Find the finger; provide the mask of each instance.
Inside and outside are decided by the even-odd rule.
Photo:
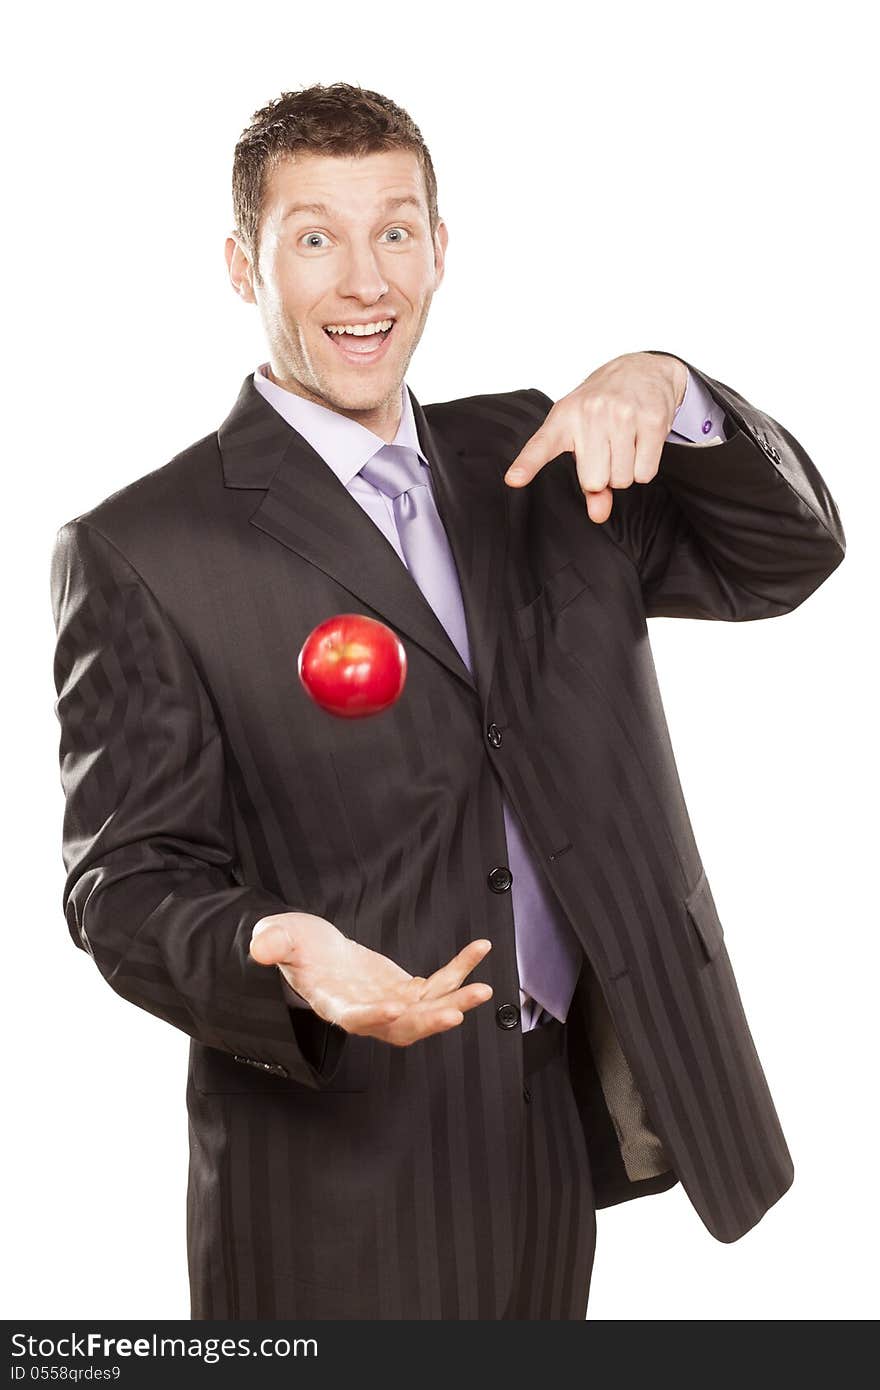
[[[632,485],[635,450],[635,433],[636,425],[635,408],[628,402],[621,402],[613,410],[609,432],[610,458],[608,483],[611,488],[626,488]]]
[[[492,946],[491,942],[486,939],[479,939],[470,943],[450,961],[429,977],[426,997],[435,998],[461,985],[464,980],[488,953]]]
[[[593,445],[591,450],[588,434],[584,429],[575,438],[575,458],[579,484],[584,495],[589,518],[595,522],[604,522],[610,514],[613,498],[609,484],[610,466],[610,445],[607,435],[596,433],[593,437],[601,441],[601,447]],[[592,469],[588,477],[593,486],[587,486],[585,481],[588,475],[588,468]]]
[[[596,523],[606,522],[611,512],[613,503],[613,490],[609,487],[599,492],[586,494],[587,510],[591,520]]]
[[[438,1007],[450,1007],[465,1012],[491,999],[493,992],[492,986],[484,982],[475,982],[451,991],[437,1000],[422,1000],[416,1007],[424,1011]]]
[[[634,481],[641,483],[650,482],[658,472],[665,436],[663,423],[645,424],[640,425],[635,441]]]
[[[522,486],[529,482],[542,467],[565,450],[566,446],[559,438],[555,427],[547,427],[546,423],[533,434],[513,461],[504,476],[505,483],[516,486]]]
[[[383,1030],[384,1040],[396,1046],[407,1046],[424,1038],[460,1026],[464,1018],[464,1012],[447,1006],[435,1007],[428,1011],[417,1012],[410,1010]]]
[[[335,1023],[349,1033],[359,1035],[376,1035],[400,1018],[407,1010],[407,1005],[403,1003],[384,1002],[349,1006],[342,1010],[337,1017],[327,1020]]]
[[[466,1012],[491,998],[493,993],[491,986],[482,983],[465,986],[448,994],[441,999],[424,999],[414,1004],[392,1024],[380,1027],[384,1040],[401,1045],[408,1045],[414,1041],[454,1027],[461,1023]]]
[[[276,964],[281,961],[293,963],[297,946],[291,926],[282,923],[258,922],[252,933],[250,945],[250,955],[261,964]]]
[[[597,420],[593,425],[588,420],[574,432],[574,451],[577,475],[581,490],[585,493],[599,493],[609,486],[611,453],[610,438],[605,422]]]

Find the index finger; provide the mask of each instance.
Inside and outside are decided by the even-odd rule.
[[[528,440],[510,466],[504,476],[504,483],[518,486],[530,481],[545,464],[555,458],[563,451],[556,430],[548,427],[545,422]]]

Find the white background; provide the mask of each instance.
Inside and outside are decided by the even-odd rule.
[[[877,1249],[877,836],[874,719],[877,428],[875,139],[867,7],[652,5],[289,5],[46,6],[15,23],[4,91],[5,450],[6,742],[5,994],[5,1316],[24,1318],[189,1318],[185,1239],[187,1036],[118,998],[70,939],[62,912],[61,814],[47,565],[56,528],[217,427],[264,350],[256,310],[233,295],[224,264],[233,145],[255,110],[283,90],[344,79],[387,93],[412,113],[432,152],[450,236],[446,275],[407,379],[421,403],[534,385],[558,398],[616,354],[653,347],[685,357],[787,426],[810,453],[840,507],[849,546],[843,566],[799,609],[781,619],[739,624],[652,619],[651,638],[681,778],[756,1042],[796,1165],[795,1185],[744,1239],[724,1246],[704,1229],[682,1188],[600,1212],[591,1319],[868,1319]]]

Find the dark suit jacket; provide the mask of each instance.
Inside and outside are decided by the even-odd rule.
[[[739,621],[774,617],[794,610],[841,562],[846,544],[837,509],[811,459],[786,429],[726,386],[691,368],[723,405],[736,433],[708,450],[667,443],[655,480],[617,492],[606,524],[589,520],[571,454],[559,455],[522,491],[504,485],[504,470],[553,404],[536,389],[413,407],[460,577],[476,668],[473,680],[408,570],[323,460],[256,392],[249,375],[222,427],[60,529],[51,561],[67,880],[62,897],[69,931],[118,994],[190,1035],[187,1235],[193,1317],[500,1317],[510,1292],[525,1110],[520,1029],[499,1026],[496,1009],[519,1000],[510,892],[493,891],[489,871],[505,862],[502,787],[521,818],[540,863],[582,943],[585,959],[570,1019],[572,1070],[600,1207],[681,1184],[711,1234],[726,1243],[744,1235],[792,1183],[792,1161],[740,1001],[722,928],[683,798],[652,661],[646,618],[659,615]],[[259,917],[293,907],[318,914],[416,974],[428,975],[476,936],[494,943],[474,978],[490,981],[495,995],[455,1029],[405,1049],[351,1036],[284,1002],[280,972],[250,959],[250,933]],[[312,627],[338,611],[364,612],[398,631],[408,651],[408,680],[398,704],[371,720],[337,720],[314,706],[297,682],[297,653]]]

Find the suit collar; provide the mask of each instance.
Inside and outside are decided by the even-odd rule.
[[[365,426],[325,405],[307,399],[278,385],[267,373],[270,364],[264,362],[255,372],[253,378],[255,388],[283,418],[287,424],[305,438],[347,487],[358,472],[387,442]],[[400,390],[401,414],[393,444],[414,449],[426,463],[418,438],[409,392],[402,382]]]
[[[485,703],[489,693],[499,630],[503,570],[508,542],[508,489],[503,481],[503,465],[486,453],[451,447],[429,424],[428,417],[407,385],[420,446],[431,469],[434,496],[456,562],[467,620],[474,676],[469,673],[450,638],[397,553],[318,452],[258,393],[250,373],[244,380],[234,406],[218,430],[224,482],[230,488],[259,490],[262,494],[248,522],[326,573],[401,635],[426,649]]]

